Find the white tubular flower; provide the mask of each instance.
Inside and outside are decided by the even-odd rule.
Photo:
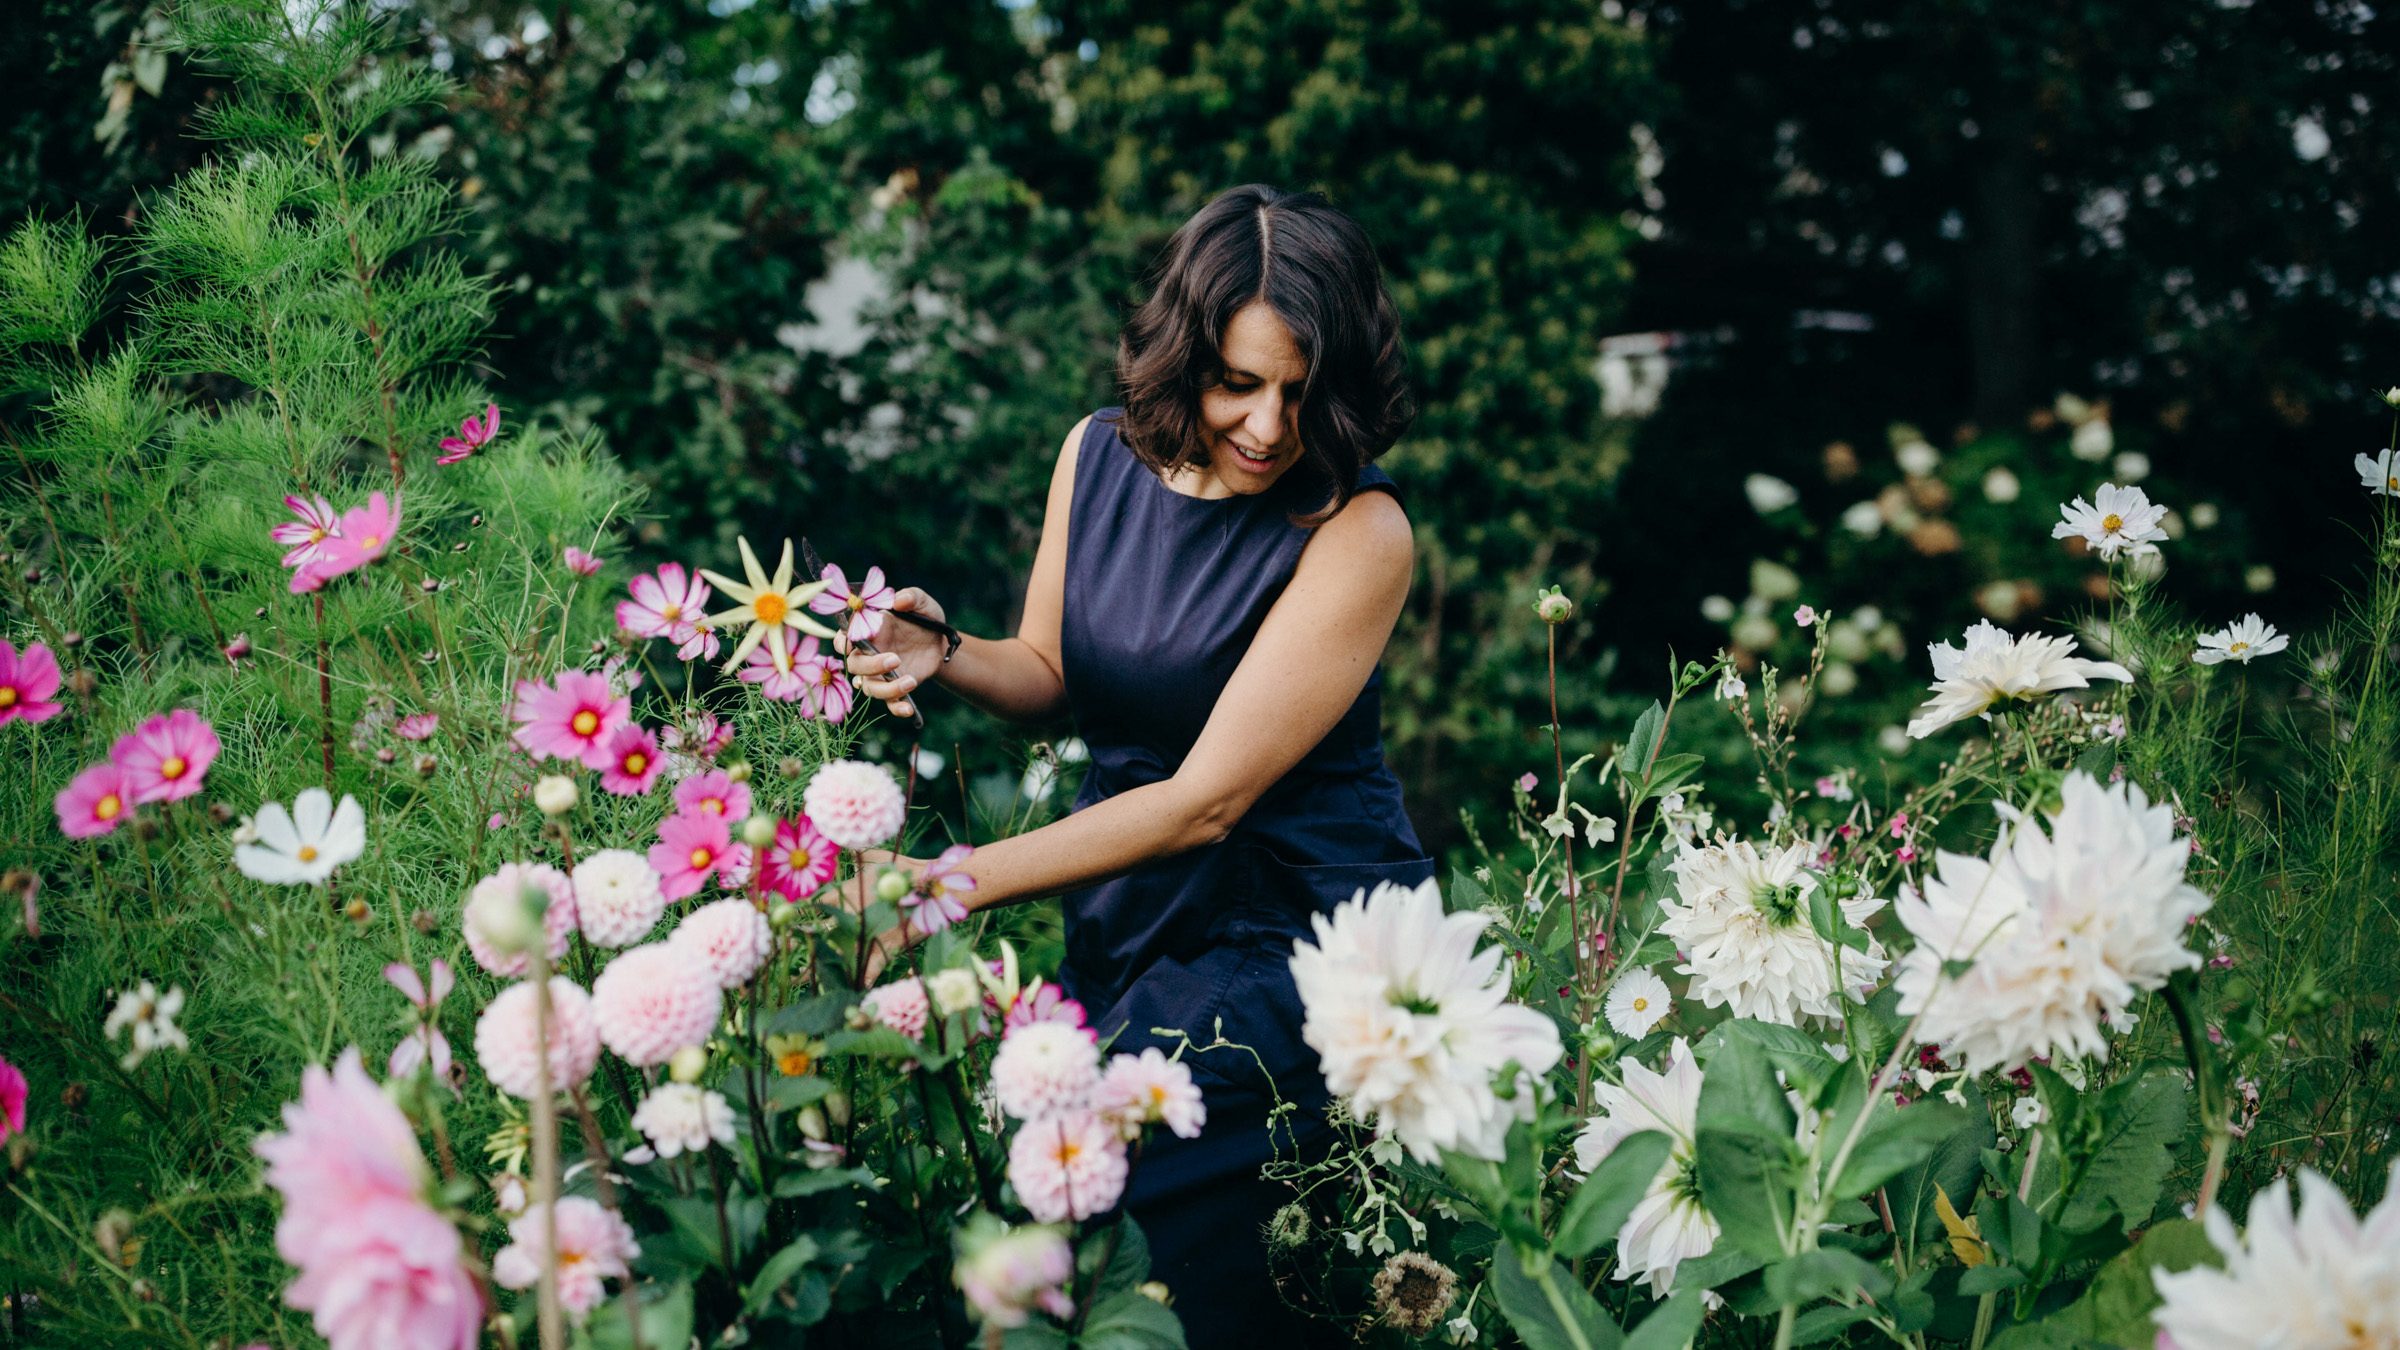
[[[2131,682],[2133,674],[2120,664],[2072,656],[2077,644],[2072,637],[2032,635],[2018,638],[1984,620],[1965,631],[1963,648],[1949,643],[1928,645],[1934,675],[1933,696],[1907,726],[1908,737],[1920,739],[1957,722],[1988,715],[1997,704],[2044,696],[2061,690],[2088,687],[2093,679],[2103,678]]]
[[[2179,1272],[2153,1271],[2152,1278],[2164,1301],[2152,1316],[2162,1331],[2158,1345],[2183,1350],[2248,1350],[2263,1346],[2321,1350],[2400,1346],[2400,1163],[2396,1163],[2380,1204],[2360,1221],[2340,1192],[2322,1176],[2305,1168],[2297,1174],[2301,1201],[2295,1213],[2288,1182],[2280,1178],[2251,1201],[2246,1230],[2238,1234],[2225,1212],[2212,1206],[2204,1220],[2208,1235],[2226,1261],[2223,1270],[2199,1267]]]
[[[1677,971],[1695,977],[1687,992],[1705,1007],[1729,1007],[1736,1016],[1795,1026],[1803,1017],[1830,1018],[1839,1016],[1846,990],[1874,984],[1888,966],[1883,947],[1870,935],[1863,949],[1841,947],[1815,933],[1808,910],[1819,879],[1805,868],[1813,849],[1804,841],[1762,854],[1748,842],[1734,841],[1697,848],[1685,842],[1673,864],[1680,900],[1663,900],[1661,929],[1688,957]],[[1860,896],[1838,903],[1842,924],[1862,932],[1865,920],[1885,905],[1882,899]]]
[[[1895,914],[1918,943],[1897,965],[1901,1015],[1926,1014],[1918,1039],[1943,1046],[1946,1057],[1970,1072],[2015,1068],[2034,1057],[2108,1056],[2105,1021],[2121,1027],[2136,994],[2160,987],[2174,971],[2199,966],[2201,957],[2184,946],[2186,928],[2212,901],[2184,880],[2190,842],[2173,834],[2173,811],[2130,783],[2107,786],[2077,770],[2062,785],[2063,805],[2046,832],[2036,820],[2016,820],[1983,858],[1940,852],[1922,897],[1903,893]],[[1941,972],[1947,962],[1971,962],[1964,972],[1945,982]]]

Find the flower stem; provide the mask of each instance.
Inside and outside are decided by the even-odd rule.
[[[334,784],[335,756],[328,640],[325,627],[324,597],[321,589],[312,593],[317,645],[317,662],[321,715],[321,744],[325,788],[330,792]]]
[[[556,1208],[560,1179],[556,1113],[548,1050],[552,1010],[548,987],[549,968],[545,943],[537,937],[528,954],[536,1020],[535,1090],[530,1105],[534,1173],[532,1203],[541,1208],[544,1236],[541,1266],[537,1283],[537,1314],[541,1350],[565,1350],[565,1326],[559,1289]]]

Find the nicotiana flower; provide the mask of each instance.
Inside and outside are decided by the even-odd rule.
[[[1021,1127],[1012,1145],[1006,1176],[1025,1207],[1041,1223],[1086,1219],[1114,1208],[1122,1193],[1129,1168],[1125,1142],[1113,1125],[1093,1111],[1075,1110],[1034,1120]]]
[[[833,880],[838,865],[839,847],[817,830],[806,814],[796,819],[778,819],[774,843],[766,850],[762,884],[787,900],[800,902]]]
[[[654,574],[646,573],[634,577],[628,585],[633,599],[619,602],[616,609],[617,624],[624,632],[641,638],[663,637],[677,644],[677,657],[685,661],[714,658],[721,640],[705,626],[705,607],[712,592],[705,582],[688,574],[680,563],[662,563]]]
[[[268,884],[311,885],[323,882],[337,869],[362,855],[366,840],[363,809],[352,795],[345,794],[337,806],[323,787],[302,789],[288,814],[281,802],[263,802],[253,818],[256,841],[235,846],[234,863],[244,875]]]
[[[772,941],[768,919],[745,898],[727,897],[696,908],[683,918],[668,939],[698,954],[721,988],[734,989],[748,982],[766,961]]]
[[[2192,658],[2197,664],[2212,665],[2231,660],[2247,665],[2253,658],[2284,651],[2289,639],[2253,612],[2224,628],[2201,637]]]
[[[1847,992],[1880,980],[1887,964],[1881,945],[1869,935],[1861,948],[1843,946],[1818,935],[1810,919],[1811,896],[1820,882],[1806,867],[1815,850],[1804,840],[1762,853],[1748,841],[1730,841],[1699,848],[1684,842],[1670,868],[1676,875],[1679,900],[1663,900],[1660,931],[1688,955],[1678,972],[1696,977],[1687,991],[1705,1007],[1729,1007],[1736,1016],[1795,1026],[1802,1017],[1839,1017]],[[1859,896],[1838,903],[1841,924],[1864,935],[1864,920],[1885,906],[1879,898]]]
[[[528,680],[517,683],[511,717],[520,724],[511,738],[535,757],[571,760],[599,770],[610,763],[609,741],[618,728],[630,722],[630,697],[612,693],[604,676],[588,672],[563,669],[548,686]]]
[[[828,586],[822,581],[793,585],[793,550],[791,540],[785,540],[778,566],[770,579],[744,537],[737,539],[747,581],[738,581],[704,568],[701,574],[739,605],[706,618],[711,629],[739,623],[750,625],[722,669],[730,674],[763,642],[779,657],[790,650],[789,629],[831,640],[835,631],[807,617],[806,608]]]
[[[714,1029],[722,1010],[722,993],[712,973],[699,957],[680,945],[654,942],[619,954],[601,973],[592,991],[601,1036],[607,1047],[635,1066],[660,1064],[684,1047],[703,1044]]]
[[[1035,1308],[1062,1319],[1072,1316],[1076,1306],[1065,1290],[1074,1275],[1073,1253],[1064,1233],[1055,1227],[1032,1225],[1009,1229],[994,1216],[980,1213],[957,1231],[958,1251],[953,1278],[985,1324],[1009,1329],[1025,1325]]]
[[[1419,1161],[1436,1162],[1444,1148],[1498,1161],[1508,1126],[1533,1114],[1536,1081],[1563,1053],[1554,1024],[1539,1012],[1507,1002],[1508,982],[1498,946],[1476,951],[1477,938],[1490,919],[1479,913],[1444,914],[1439,890],[1431,880],[1413,889],[1386,882],[1312,920],[1317,942],[1295,942],[1291,970],[1306,1011],[1301,1035],[1320,1056],[1330,1090],[1347,1099],[1354,1116],[1373,1121],[1378,1137],[1398,1139]],[[1510,1099],[1493,1092],[1492,1077],[1512,1064],[1521,1078]]]
[[[2156,544],[2168,537],[2161,525],[2167,509],[2150,502],[2139,487],[2104,484],[2097,490],[2091,503],[2079,496],[2061,509],[2063,519],[2052,527],[2052,538],[2080,537],[2104,559],[2114,560],[2123,552],[2135,557],[2157,552]]]
[[[273,540],[290,548],[280,561],[283,566],[303,571],[323,557],[325,542],[340,532],[340,517],[328,500],[321,496],[303,497],[288,494],[282,501],[298,520],[276,524],[269,532]],[[295,577],[292,591],[297,592],[303,589]]]
[[[200,792],[207,770],[221,749],[220,739],[206,720],[185,708],[147,718],[138,728],[116,740],[109,757],[123,769],[137,804],[179,800]]]
[[[122,1032],[130,1032],[130,1047],[121,1064],[131,1070],[153,1051],[164,1048],[189,1050],[188,1038],[174,1022],[186,999],[181,987],[172,987],[162,995],[150,980],[144,980],[133,990],[120,994],[102,1029],[106,1038],[113,1040]]]
[[[2400,496],[2400,453],[2387,448],[2372,456],[2360,454],[2355,457],[2355,467],[2360,476],[2361,484],[2376,495]]]
[[[564,1310],[578,1325],[606,1299],[604,1280],[630,1278],[629,1261],[641,1253],[633,1231],[617,1213],[584,1196],[562,1196],[545,1213],[543,1206],[533,1205],[507,1226],[511,1242],[493,1257],[493,1280],[506,1289],[531,1289],[539,1281],[552,1234],[555,1230],[559,1300]]]
[[[529,1101],[538,1097],[545,1045],[548,1088],[552,1094],[563,1094],[587,1081],[599,1061],[600,1040],[593,1000],[583,989],[564,977],[553,976],[548,980],[549,1014],[546,1038],[536,1035],[536,987],[532,981],[518,982],[491,999],[477,1021],[475,1044],[478,1061],[493,1084],[512,1096]]]
[[[48,647],[39,643],[30,644],[21,654],[12,643],[0,639],[0,726],[19,719],[29,723],[44,722],[61,710],[61,705],[51,699],[61,684],[61,675],[54,655]]]
[[[2174,971],[2199,966],[2201,957],[2183,945],[2186,928],[2212,901],[2184,880],[2190,842],[2174,834],[2174,812],[2128,782],[2107,787],[2080,769],[2069,774],[2047,832],[2034,820],[2013,820],[1983,859],[1940,851],[1921,898],[1904,893],[1894,912],[1917,942],[1895,968],[1901,1016],[1923,1015],[1919,1039],[1941,1045],[1949,1061],[1971,1072],[2018,1067],[2033,1057],[2107,1056],[2109,1043],[2104,1021],[2121,1025],[2137,992],[2159,988]],[[1945,979],[1944,965],[1971,962],[1964,973]]]
[[[906,803],[901,789],[887,769],[863,761],[836,760],[819,767],[803,792],[803,810],[819,831],[842,848],[857,850],[881,845],[898,835],[905,823]]]
[[[2245,1231],[2237,1233],[2228,1215],[2213,1205],[2203,1218],[2207,1234],[2225,1261],[2223,1270],[2199,1266],[2179,1272],[2153,1271],[2152,1279],[2164,1302],[2152,1315],[2160,1329],[2159,1350],[2248,1350],[2266,1345],[2291,1350],[2351,1350],[2400,1346],[2400,1163],[2395,1163],[2381,1202],[2362,1219],[2355,1216],[2343,1194],[2320,1174],[2304,1168],[2298,1172],[2299,1204],[2294,1206],[2288,1180],[2280,1178],[2252,1199]]]
[[[1206,1122],[1206,1110],[1202,1094],[1187,1065],[1180,1060],[1167,1058],[1157,1047],[1147,1047],[1139,1054],[1113,1054],[1090,1095],[1092,1108],[1118,1124],[1129,1140],[1138,1136],[1145,1123],[1164,1123],[1178,1138],[1197,1138]]]
[[[851,642],[870,641],[880,633],[886,611],[891,610],[896,591],[886,583],[881,567],[870,567],[862,581],[853,589],[839,565],[828,564],[820,576],[826,587],[809,602],[813,612],[826,615],[847,614],[843,631]]]
[[[1646,967],[1624,972],[1612,985],[1603,1006],[1604,1016],[1613,1031],[1630,1040],[1638,1040],[1646,1036],[1673,1011],[1673,999],[1669,987],[1656,973]]]
[[[609,760],[601,768],[601,784],[604,790],[616,795],[631,796],[646,795],[655,783],[664,765],[656,737],[649,731],[629,721],[618,728],[605,745]]]
[[[1034,1120],[1085,1107],[1101,1078],[1096,1046],[1082,1029],[1058,1022],[1041,1022],[1009,1029],[991,1065],[991,1080],[999,1105],[1008,1115],[1021,1120]]]
[[[497,404],[488,404],[482,416],[471,414],[462,420],[457,437],[443,437],[440,442],[441,456],[436,459],[437,466],[445,466],[466,459],[495,438],[500,427],[501,417]]]
[[[2123,665],[2072,656],[2077,644],[2071,636],[2028,635],[2020,639],[1984,620],[1966,630],[1963,647],[1947,643],[1928,645],[1934,675],[1933,694],[1907,726],[1907,735],[1920,739],[1954,723],[1988,714],[1997,703],[2035,698],[2061,690],[2088,687],[2093,679],[2104,678],[2130,682],[2134,676]]]
[[[54,798],[54,808],[62,833],[71,838],[89,838],[109,834],[125,822],[133,806],[133,790],[124,770],[112,760],[105,760],[81,770]]]
[[[703,1153],[712,1142],[731,1145],[735,1138],[735,1115],[723,1095],[692,1084],[669,1082],[650,1090],[630,1117],[632,1125],[650,1140],[659,1158],[670,1159],[686,1153]]]
[[[720,816],[734,823],[746,818],[751,814],[752,794],[747,783],[735,781],[730,774],[722,770],[710,770],[689,775],[676,784],[672,798],[678,812]]]
[[[1574,1145],[1577,1168],[1589,1175],[1624,1139],[1642,1131],[1663,1131],[1671,1140],[1669,1157],[1619,1231],[1616,1279],[1645,1281],[1653,1295],[1663,1297],[1672,1290],[1674,1274],[1681,1263],[1709,1252],[1719,1236],[1719,1226],[1702,1204],[1696,1176],[1697,1110],[1703,1075],[1683,1038],[1672,1042],[1666,1071],[1658,1074],[1631,1057],[1619,1061],[1621,1084],[1595,1083],[1595,1097],[1603,1110],[1589,1120]]]
[[[530,966],[525,948],[533,939],[525,930],[529,891],[543,901],[540,933],[547,959],[554,963],[564,957],[579,921],[575,888],[566,876],[546,864],[511,862],[478,882],[471,890],[461,910],[461,927],[473,958],[488,972],[504,977],[522,976]]]
[[[648,850],[649,863],[658,873],[666,899],[679,900],[698,892],[710,877],[718,875],[735,861],[736,853],[728,821],[723,817],[697,813],[668,816],[659,826],[660,841]]]

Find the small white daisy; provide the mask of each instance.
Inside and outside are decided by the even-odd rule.
[[[185,996],[180,987],[171,987],[163,996],[151,981],[145,980],[134,990],[121,994],[104,1023],[104,1035],[111,1040],[130,1028],[131,1048],[122,1061],[123,1067],[131,1071],[152,1051],[163,1048],[189,1050],[189,1041],[174,1020],[183,1005]]]
[[[2140,488],[2103,483],[2089,504],[2080,496],[2061,509],[2063,519],[2053,526],[2052,538],[2080,537],[2104,559],[2115,560],[2122,551],[2136,557],[2156,552],[2156,542],[2168,538],[2162,524],[2167,510],[2149,501]]]
[[[1612,985],[1604,1004],[1604,1014],[1612,1030],[1630,1040],[1638,1040],[1646,1036],[1672,1012],[1673,999],[1668,985],[1653,971],[1643,968],[1627,972]]]
[[[2192,659],[2201,665],[2214,665],[2230,660],[2246,664],[2256,657],[2283,651],[2288,646],[2288,637],[2266,623],[2254,612],[2222,629],[2202,636]]]

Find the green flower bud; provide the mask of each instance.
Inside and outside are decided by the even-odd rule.
[[[537,782],[532,793],[536,806],[546,816],[556,817],[574,809],[579,802],[579,790],[574,780],[563,775],[546,775]]]
[[[879,898],[887,902],[896,904],[909,893],[912,884],[909,875],[902,869],[887,867],[881,872],[876,884],[876,893]]]
[[[697,1082],[707,1067],[709,1057],[703,1046],[687,1046],[673,1053],[668,1062],[669,1073],[674,1082],[688,1084]]]
[[[1563,595],[1560,587],[1552,586],[1538,593],[1535,603],[1536,615],[1545,623],[1555,625],[1564,623],[1573,617],[1574,603]]]
[[[755,848],[766,848],[774,842],[777,822],[774,817],[762,814],[749,817],[741,825],[740,836],[744,842]]]

